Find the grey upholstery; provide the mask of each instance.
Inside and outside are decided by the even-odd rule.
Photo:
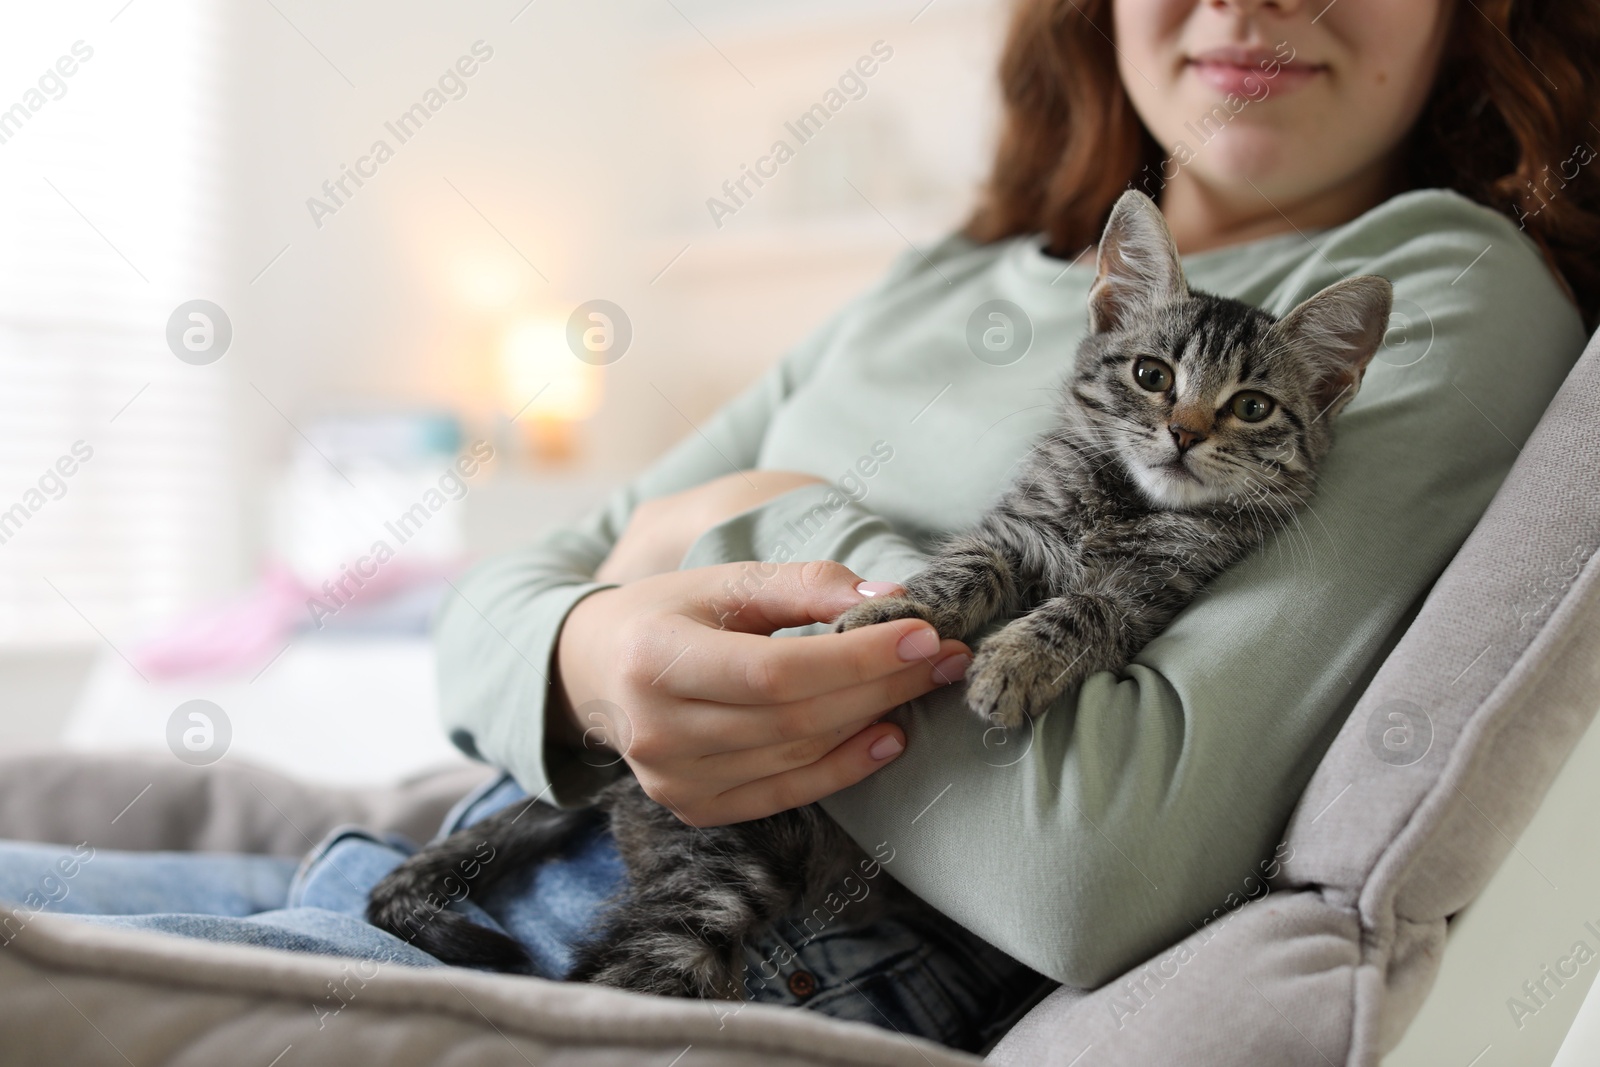
[[[397,832],[419,842],[431,838],[454,803],[493,772],[473,765],[447,773],[422,776],[388,789],[331,789],[294,781],[267,770],[227,761],[208,768],[189,767],[158,755],[105,756],[46,750],[33,753],[11,753],[0,767],[0,836],[16,840],[88,843],[97,848],[143,851],[166,850],[225,851],[300,857],[338,824],[360,825],[381,833]]]
[[[1183,942],[1098,991],[1058,990],[1033,1010],[990,1055],[997,1064],[1113,1065],[1373,1064],[1398,1041],[1436,975],[1447,920],[1477,895],[1506,855],[1600,701],[1600,362],[1600,342],[1591,342],[1489,510],[1378,673],[1323,760],[1287,830],[1281,862],[1238,910],[1220,911]],[[0,951],[0,1065],[54,1062],[81,1064],[283,1064],[610,1063],[959,1064],[973,1059],[865,1027],[774,1008],[751,1007],[726,1020],[706,1006],[511,977],[393,969],[363,988],[325,1033],[312,1007],[342,975],[342,961],[84,926],[43,913]],[[295,854],[337,822],[354,821],[422,836],[475,777],[471,771],[380,792],[322,791],[244,768],[193,771],[171,763],[63,756],[0,758],[0,836],[79,841],[124,848],[192,847]]]

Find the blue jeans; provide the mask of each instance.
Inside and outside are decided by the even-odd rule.
[[[444,966],[439,960],[364,921],[370,888],[415,849],[407,842],[348,828],[336,830],[300,862],[275,857],[192,853],[133,853],[0,841],[0,899],[18,908],[19,919],[0,929],[0,944],[20,935],[29,917],[40,912],[79,916],[85,921],[204,939],[421,967]],[[838,898],[839,909],[792,917],[749,948],[748,1001],[798,1006],[975,1051],[990,1045],[1051,983],[954,924],[935,915],[896,916],[852,925],[848,901]],[[609,832],[602,829],[572,843],[563,855],[505,878],[475,899],[453,904],[475,921],[506,933],[527,948],[538,975],[559,980],[570,970],[573,946],[587,934],[606,902],[625,882],[626,873]],[[466,797],[446,818],[442,836],[527,796],[509,777],[500,777]],[[725,1016],[738,1013],[740,1002],[716,1006]]]

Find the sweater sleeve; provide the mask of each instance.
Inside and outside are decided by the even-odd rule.
[[[637,478],[614,492],[603,506],[574,525],[549,533],[526,547],[483,561],[457,582],[436,616],[434,631],[442,719],[453,743],[471,758],[482,759],[510,772],[530,794],[548,793],[559,805],[581,804],[618,772],[615,767],[593,765],[576,752],[546,749],[545,721],[556,642],[568,613],[583,598],[608,586],[593,578],[640,502],[686,489],[733,471],[755,467],[771,415],[804,377],[840,320],[836,318]]]
[[[1584,344],[1581,320],[1530,243],[1505,220],[1452,194],[1409,194],[1370,214],[1368,225],[1337,231],[1274,291],[1246,295],[1279,314],[1342,276],[1375,272],[1393,280],[1397,299],[1389,336],[1359,395],[1342,414],[1317,496],[1292,527],[1220,577],[1124,670],[1097,674],[1017,737],[987,727],[964,708],[961,686],[940,690],[895,711],[910,739],[905,756],[822,804],[866,848],[893,852],[892,874],[918,895],[991,943],[1054,979],[1083,988],[1104,983],[1248,894],[1317,764],[1370,677],[1485,508]],[[847,503],[794,558],[834,558],[875,579],[904,579],[921,564],[917,548],[864,508]],[[689,563],[765,557],[780,530],[818,505],[818,494],[799,491],[714,528],[691,551]]]

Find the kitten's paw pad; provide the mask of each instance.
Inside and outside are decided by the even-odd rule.
[[[892,596],[867,600],[845,612],[835,623],[835,632],[842,632],[880,623],[908,619],[920,619],[933,623],[932,611],[921,603],[906,596]]]
[[[1043,714],[1062,690],[1056,680],[1059,674],[1045,649],[1029,641],[1009,637],[1003,631],[991,638],[979,649],[967,674],[967,700],[969,707],[987,723],[1011,729],[1021,726],[1026,720]]]

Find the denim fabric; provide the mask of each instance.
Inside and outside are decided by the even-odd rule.
[[[298,865],[294,860],[260,856],[158,852],[120,853],[80,846],[5,842],[0,858],[0,900],[61,914],[92,915],[127,915],[158,912],[188,912],[219,916],[249,916],[283,904]]]
[[[207,940],[422,966],[440,966],[438,960],[365,922],[360,908],[337,910],[293,906],[291,900],[306,865],[274,857],[215,854],[151,852],[135,853],[0,841],[0,900],[20,907],[24,921],[37,913],[72,915],[94,924],[149,930]],[[398,853],[379,868],[350,871],[357,876],[370,875],[373,884],[402,858]]]
[[[481,895],[482,908],[503,932],[508,933],[528,951],[539,975],[556,979],[564,978],[570,969],[573,948],[593,926],[596,914],[625,881],[626,871],[608,831],[601,830],[574,840],[562,855],[503,879]],[[454,832],[528,796],[509,776],[502,776],[463,801],[446,819],[440,836]]]
[[[414,849],[409,843],[343,827],[333,832],[300,863],[271,857],[180,853],[123,853],[79,847],[0,842],[0,899],[21,906],[24,918],[40,912],[71,915],[102,925],[154,930],[192,938],[426,967],[441,966],[438,960],[364,921],[367,893]],[[1045,979],[931,911],[851,924],[848,901],[836,911],[795,917],[749,949],[749,1002],[794,1005],[971,1050],[985,1048],[1050,984]],[[451,905],[475,921],[507,933],[528,949],[539,975],[559,979],[569,971],[572,951],[627,876],[611,835],[603,829],[572,842],[565,854],[506,878],[475,898]],[[487,783],[456,806],[440,831],[442,837],[527,796],[508,776]],[[741,1010],[740,1003],[717,1006],[726,1017]],[[20,932],[0,929],[0,943]]]
[[[746,988],[752,1002],[799,1006],[835,1017],[924,1037],[949,1047],[976,1052],[985,1050],[1055,984],[939,915],[930,911],[825,931],[808,940],[783,938],[783,923],[749,951],[760,958],[747,973]]]

